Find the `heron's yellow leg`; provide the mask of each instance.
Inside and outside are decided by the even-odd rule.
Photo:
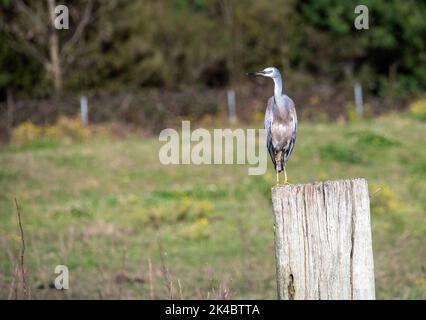
[[[287,174],[286,173],[286,169],[284,165],[284,173],[285,179],[284,184],[288,184]]]
[[[278,187],[279,183],[279,173],[277,169],[276,171],[276,184]]]

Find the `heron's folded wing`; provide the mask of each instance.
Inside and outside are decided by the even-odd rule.
[[[290,111],[290,115],[291,121],[293,125],[293,129],[289,140],[286,149],[285,159],[285,163],[287,163],[288,159],[290,156],[293,150],[296,141],[297,131],[298,122],[297,120],[297,116],[294,103],[289,97],[285,96],[287,106]]]
[[[274,148],[272,142],[271,125],[272,127],[272,104],[274,103],[274,99],[272,97],[268,100],[268,104],[265,113],[264,124],[266,132],[266,142],[268,151],[275,168],[276,167],[276,163],[274,153]]]
[[[290,139],[288,143],[288,145],[286,149],[285,159],[285,163],[287,162],[292,152],[296,141],[297,129],[297,123],[295,126],[295,130],[294,130]]]

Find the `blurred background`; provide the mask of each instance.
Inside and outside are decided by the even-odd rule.
[[[23,282],[18,273],[21,246],[14,197],[20,205],[26,240],[25,267],[31,298],[130,298],[147,299],[170,298],[276,298],[275,274],[270,195],[275,176],[271,165],[264,176],[247,176],[247,166],[162,166],[158,159],[158,132],[167,127],[180,128],[181,120],[190,120],[193,127],[221,128],[226,127],[262,128],[267,98],[273,93],[271,80],[247,78],[246,72],[276,65],[284,77],[284,91],[295,101],[300,125],[297,144],[287,169],[291,183],[364,176],[369,182],[371,202],[377,295],[379,299],[426,299],[426,181],[426,2],[418,0],[362,1],[369,8],[369,29],[357,30],[354,26],[356,1],[320,0],[257,1],[211,0],[116,0],[42,1],[0,0],[0,298],[24,297]],[[55,265],[67,265],[70,270],[70,291],[52,290]],[[54,8],[61,3],[69,9],[69,29],[54,29]]]

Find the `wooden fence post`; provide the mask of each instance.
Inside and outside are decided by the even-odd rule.
[[[375,299],[374,270],[371,233],[369,197],[367,181],[363,179],[328,181],[305,184],[276,186],[272,190],[273,216],[274,222],[278,299]]]

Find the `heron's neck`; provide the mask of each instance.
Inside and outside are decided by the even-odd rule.
[[[274,94],[275,98],[277,101],[281,99],[282,93],[282,80],[281,76],[278,76],[273,78],[274,84]]]

